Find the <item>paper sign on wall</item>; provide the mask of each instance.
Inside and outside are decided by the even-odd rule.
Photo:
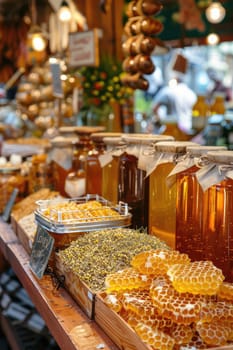
[[[90,66],[98,66],[99,62],[99,51],[98,32],[97,28],[92,30],[81,32],[74,33],[70,33],[69,40],[69,64],[71,67]]]

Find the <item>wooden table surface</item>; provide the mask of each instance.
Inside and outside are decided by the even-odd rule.
[[[110,350],[116,350],[118,349],[97,325],[94,321],[89,319],[69,295],[62,287],[57,290],[53,284],[51,276],[45,275],[42,279],[38,279],[31,270],[29,264],[29,256],[17,238],[10,225],[0,220],[0,249],[11,266],[24,287],[41,316],[44,320],[57,343],[62,350],[93,350],[97,349]]]

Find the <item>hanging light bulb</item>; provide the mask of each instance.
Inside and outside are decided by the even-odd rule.
[[[206,16],[209,22],[212,23],[219,23],[224,19],[226,12],[225,8],[224,8],[220,2],[212,2],[208,8],[206,10]]]
[[[215,33],[210,33],[207,37],[207,44],[210,45],[216,45],[218,44],[220,40],[219,36]]]
[[[71,19],[71,12],[67,2],[66,1],[62,1],[61,6],[58,12],[59,19],[63,22],[69,22]]]
[[[33,50],[40,52],[41,51],[45,50],[47,43],[47,41],[40,27],[36,25],[33,25],[30,29],[28,34],[31,39],[31,43]]]

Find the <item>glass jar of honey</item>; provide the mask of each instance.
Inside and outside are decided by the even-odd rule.
[[[201,240],[202,236],[202,231],[203,193],[204,193],[196,178],[196,173],[205,163],[205,156],[208,151],[218,151],[225,150],[227,147],[219,146],[191,146],[187,147],[187,152],[185,157],[179,161],[173,172],[176,176],[177,193],[176,196],[176,249],[182,253],[188,254],[192,261],[204,259],[203,250],[203,245]]]
[[[67,197],[67,193],[65,191],[65,183],[67,175],[72,172],[73,152],[75,145],[78,141],[78,137],[66,137],[58,136],[51,140],[51,148],[48,154],[48,161],[51,166],[53,174],[54,185],[54,189],[59,192],[63,196]]]
[[[43,188],[47,188],[54,189],[53,178],[52,170],[50,165],[47,161],[47,154],[43,153],[41,154],[37,154],[32,156],[28,161],[29,166],[28,167],[28,190],[29,194],[31,194]]]
[[[114,204],[118,203],[118,195],[119,173],[119,160],[124,151],[125,145],[120,135],[116,136],[106,137],[103,140],[106,146],[106,151],[104,154],[100,155],[99,160],[102,167],[102,196]]]
[[[91,150],[89,150],[86,161],[86,194],[96,194],[102,196],[102,168],[99,160],[99,156],[103,154],[106,150],[106,146],[103,140],[104,138],[108,136],[108,133],[103,132],[96,132],[98,133],[94,133],[90,136],[94,146]]]
[[[0,167],[0,194],[1,192],[0,199],[0,213],[4,213],[3,212],[9,200],[14,189],[16,188],[18,189],[18,193],[16,198],[16,202],[17,202],[24,198],[24,197],[26,193],[26,181],[25,177],[21,175],[21,166],[16,166],[7,165]]]
[[[165,142],[159,142],[155,144],[155,151],[156,161],[153,168],[150,172],[149,191],[149,233],[158,237],[167,243],[171,248],[175,248],[176,220],[176,177],[167,178],[175,167],[180,158],[186,154],[186,148],[195,144],[187,141],[167,141]]]
[[[148,228],[148,213],[149,181],[149,177],[146,176],[148,164],[150,160],[149,156],[151,153],[153,144],[159,141],[174,138],[167,135],[132,134],[122,135],[123,141],[127,144],[124,153],[120,156],[119,163],[119,175],[118,198],[129,205],[132,215],[132,228]]]
[[[222,269],[226,281],[233,282],[233,197],[233,151],[227,151],[207,152],[207,159],[208,163],[196,173],[197,179],[204,192],[203,197],[202,226],[202,232],[201,242],[203,249],[204,260],[211,260],[218,268]]]

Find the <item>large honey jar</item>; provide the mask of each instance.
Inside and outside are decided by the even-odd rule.
[[[176,177],[171,176],[172,172],[180,158],[182,158],[186,153],[186,148],[195,144],[191,142],[181,141],[167,141],[165,142],[159,142],[155,144],[155,154],[156,160],[153,168],[150,172],[149,191],[149,233],[157,236],[167,243],[170,247],[175,248],[176,218]],[[169,174],[170,178],[168,179]]]
[[[98,133],[94,133],[90,136],[94,146],[88,153],[86,161],[86,194],[97,194],[102,196],[102,169],[101,164],[99,158],[104,153],[106,149],[106,145],[103,140],[106,137],[110,135],[110,133],[106,132],[96,132]],[[116,136],[119,136],[119,133],[116,133]],[[112,135],[115,133],[111,134]]]
[[[21,174],[21,168],[19,164],[19,166],[13,165],[6,165],[1,167],[0,168],[0,212],[1,214],[4,210],[9,200],[14,189],[18,189],[18,193],[16,198],[16,202],[24,198],[24,197],[26,193],[26,181],[25,177]]]
[[[39,154],[36,154],[31,157],[28,161],[29,166],[28,167],[28,190],[29,194],[31,194],[43,188],[47,188],[54,189],[53,174],[52,169],[50,163],[47,162],[47,154],[43,153]]]
[[[188,254],[192,261],[204,259],[203,252],[203,244],[201,240],[202,236],[202,228],[203,222],[202,218],[203,206],[203,195],[204,193],[196,178],[196,173],[205,163],[205,156],[208,151],[220,151],[227,148],[219,146],[199,146],[188,146],[186,156],[182,159],[178,163],[173,172],[176,176],[177,191],[176,198],[176,249],[183,253]]]
[[[106,146],[106,152],[99,157],[100,162],[102,167],[102,196],[114,204],[118,203],[119,199],[118,198],[119,171],[119,161],[120,157],[123,153],[125,148],[125,144],[122,140],[120,134],[117,136],[105,137],[103,140]]]
[[[148,228],[148,213],[149,181],[149,177],[146,176],[148,164],[150,160],[150,155],[153,150],[153,144],[159,141],[173,139],[172,137],[165,135],[132,134],[122,135],[123,142],[126,142],[126,147],[124,153],[120,156],[119,163],[119,177],[118,196],[119,200],[129,204],[132,215],[132,228]]]
[[[208,163],[196,173],[197,179],[204,192],[203,196],[202,225],[202,232],[201,243],[203,250],[203,255],[205,260],[211,260],[218,268],[222,269],[226,281],[233,282],[233,198],[233,151],[227,151],[207,152],[207,159]]]
[[[51,148],[48,155],[48,161],[51,165],[53,173],[54,189],[59,192],[63,196],[67,196],[67,193],[65,191],[65,183],[67,175],[72,172],[73,158],[73,152],[75,145],[78,141],[78,137],[66,137],[58,136],[51,140]]]

